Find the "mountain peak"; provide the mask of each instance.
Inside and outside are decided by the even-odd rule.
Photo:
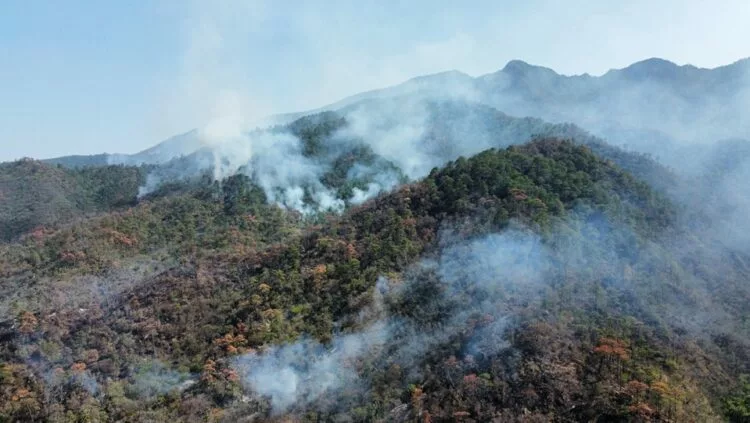
[[[506,65],[500,72],[514,76],[522,76],[527,75],[531,73],[540,73],[554,75],[559,75],[552,69],[541,66],[533,65],[521,60],[510,60]]]
[[[522,60],[516,60],[512,60],[508,62],[502,70],[503,72],[508,73],[525,73],[529,71],[538,67],[530,64]]]
[[[515,59],[510,61],[509,61],[503,69],[504,71],[517,70],[529,68],[533,67],[533,66],[526,62],[522,60]]]
[[[668,78],[673,77],[680,68],[677,64],[667,60],[659,58],[652,58],[637,62],[621,70],[623,74],[629,77],[637,79],[648,78]]]

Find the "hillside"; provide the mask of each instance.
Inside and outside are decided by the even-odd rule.
[[[677,182],[674,174],[648,157],[614,148],[573,124],[550,124],[536,118],[514,118],[483,104],[458,100],[432,100],[408,95],[394,98],[364,100],[334,112],[325,112],[300,118],[289,124],[252,132],[241,138],[229,140],[150,168],[147,181],[140,191],[142,195],[156,190],[163,181],[195,180],[208,171],[217,180],[237,172],[249,174],[263,189],[269,199],[301,212],[339,210],[348,205],[360,203],[405,181],[425,177],[433,167],[439,167],[460,156],[470,156],[489,148],[502,148],[540,137],[561,137],[586,145],[664,191],[672,189]],[[287,163],[283,169],[277,163]]]
[[[279,116],[279,124],[224,139],[195,129],[133,155],[107,154],[0,163],[0,421],[299,421],[410,422],[747,421],[750,417],[750,284],[750,190],[750,136],[741,112],[747,98],[747,60],[717,69],[703,69],[652,59],[600,76],[567,76],[515,60],[496,73],[475,78],[456,71],[421,77],[395,87],[359,94],[316,112]]]
[[[197,151],[205,146],[205,141],[197,129],[171,137],[154,146],[134,154],[111,154],[107,153],[91,155],[78,155],[66,156],[43,160],[42,162],[54,165],[60,165],[67,168],[78,168],[111,165],[129,165],[133,166],[146,165],[154,165],[164,163],[181,156],[188,155]]]
[[[681,210],[643,181],[579,144],[547,138],[521,145],[483,151],[430,170],[425,177],[337,214],[304,216],[275,206],[257,179],[237,175],[218,183],[206,176],[164,196],[157,193],[128,210],[76,221],[0,247],[2,285],[0,415],[6,420],[165,421],[582,421],[667,421],[741,419],[748,408],[738,374],[750,372],[746,300],[750,258],[744,252],[718,249],[694,236],[681,223]],[[320,135],[334,114],[298,123],[296,131],[309,151],[323,156],[337,143]],[[647,159],[598,143],[600,151],[616,152],[623,163],[647,163]]]
[[[29,159],[25,159],[20,161],[0,164],[0,241],[8,240],[36,228],[68,221],[94,212],[111,210],[134,204],[138,190],[144,178],[139,169],[117,166],[110,166],[70,170]]]

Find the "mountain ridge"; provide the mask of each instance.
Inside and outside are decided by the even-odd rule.
[[[579,95],[585,102],[603,98],[613,94],[603,94],[598,86],[584,86],[592,82],[611,81],[621,83],[624,77],[639,81],[668,81],[672,78],[686,75],[694,79],[701,75],[713,76],[707,80],[701,76],[701,84],[691,83],[681,85],[696,86],[710,82],[709,87],[719,84],[720,92],[731,94],[739,90],[733,87],[750,79],[750,58],[741,59],[732,63],[712,68],[701,68],[690,65],[678,65],[665,59],[649,58],[623,68],[610,70],[600,76],[560,74],[549,68],[530,64],[521,60],[511,60],[498,71],[473,77],[456,70],[445,71],[427,75],[417,76],[397,85],[367,91],[349,96],[328,105],[307,111],[287,113],[273,116],[268,119],[272,124],[286,124],[303,116],[327,110],[338,110],[360,101],[371,98],[391,97],[408,94],[436,97],[458,97],[485,103],[512,116],[521,117],[536,117],[556,123],[572,122],[618,144],[628,143],[623,139],[618,139],[608,128],[616,125],[617,121],[600,122],[595,119],[579,119],[574,113],[562,114],[550,110],[564,108],[564,104],[545,108],[532,104],[542,98],[549,99],[565,95]],[[105,159],[118,163],[136,164],[141,162],[156,163],[165,159],[159,152],[171,152],[166,159],[192,153],[198,149],[200,144],[194,129],[174,136],[138,153],[132,154],[108,154],[91,158],[92,164],[99,164]],[[654,139],[648,134],[661,131],[673,144],[685,136],[686,131],[670,131],[668,127],[637,125],[638,119],[629,118],[631,123],[619,122],[620,126],[627,124],[629,131],[638,131],[645,140]],[[726,138],[750,138],[750,128],[749,124],[732,131],[714,131],[703,142]],[[86,156],[76,157],[67,160],[63,157],[46,160],[51,163],[79,165]],[[510,84],[526,79],[533,77],[517,88],[502,95],[503,90]],[[663,151],[656,149],[648,152],[656,155]],[[523,91],[523,86],[533,87],[532,91]],[[701,93],[687,93],[694,97],[701,97]],[[649,140],[638,147],[648,148]],[[583,110],[582,115],[591,114]]]

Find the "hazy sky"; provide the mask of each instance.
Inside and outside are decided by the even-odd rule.
[[[250,120],[274,113],[311,109],[361,91],[394,84],[417,75],[455,69],[474,75],[492,72],[517,58],[568,74],[587,73],[598,74],[650,57],[661,57],[680,63],[714,68],[750,55],[750,0],[567,0],[383,1],[301,1],[255,0],[202,1],[170,0],[112,1],[1,0],[0,5],[0,161],[29,155],[36,158],[104,152],[136,152],[174,134],[218,121]]]

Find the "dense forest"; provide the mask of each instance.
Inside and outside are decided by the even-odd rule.
[[[217,170],[228,163],[184,157],[164,164],[76,166],[87,161],[52,163],[24,160],[0,165],[0,405],[0,421],[96,422],[101,421],[274,421],[407,422],[750,421],[750,297],[750,255],[735,244],[724,245],[708,219],[725,208],[719,195],[705,208],[682,189],[698,187],[646,156],[615,148],[571,125],[549,125],[535,119],[514,119],[488,108],[446,103],[428,105],[430,125],[421,138],[436,166],[418,175],[347,128],[357,119],[332,113],[309,116],[269,132],[292,136],[295,160],[315,171],[286,177],[301,190],[295,202],[259,160],[217,178]],[[454,140],[478,135],[476,151],[451,151]],[[712,164],[737,155],[744,144],[738,142]],[[722,164],[707,168],[707,174],[721,181]]]
[[[145,174],[139,168],[119,166],[87,167],[73,170],[46,164],[30,158],[10,163],[0,163],[0,204],[0,240],[6,241],[37,227],[65,221],[95,213],[134,205],[138,187],[144,183]]]

